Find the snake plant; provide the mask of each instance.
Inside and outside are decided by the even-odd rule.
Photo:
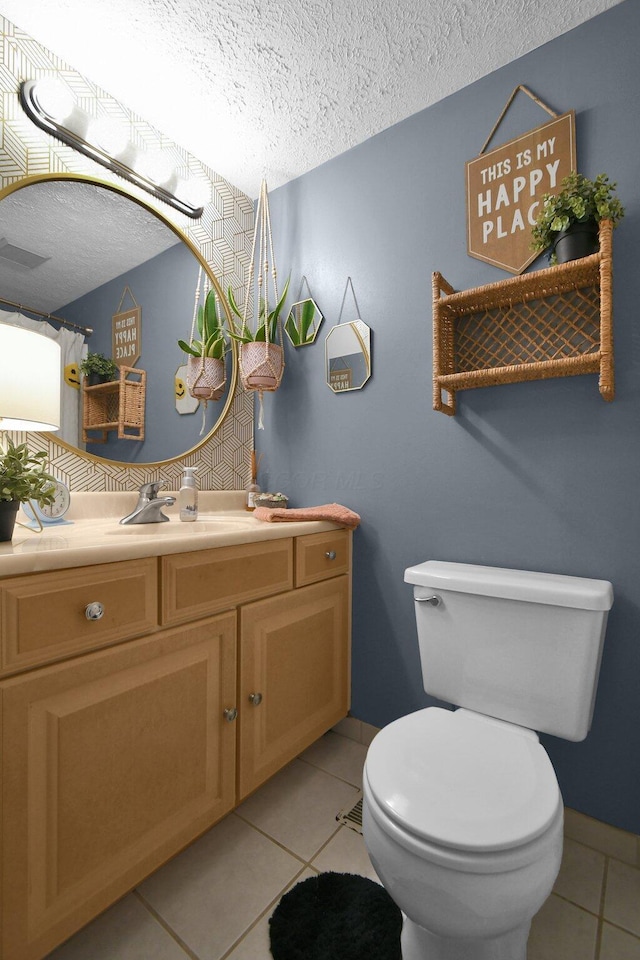
[[[293,305],[285,324],[285,330],[294,346],[307,345],[314,342],[317,331],[315,323],[318,317],[323,320],[313,299],[310,298]]]
[[[224,335],[224,330],[218,314],[217,302],[214,289],[210,289],[207,294],[204,305],[198,307],[196,322],[199,339],[192,339],[189,344],[184,340],[178,340],[179,347],[190,356],[199,357],[211,357],[217,359],[224,359],[227,347],[227,342]]]
[[[258,325],[255,332],[249,327],[244,316],[235,299],[232,288],[228,288],[228,299],[232,312],[243,322],[239,330],[230,317],[230,336],[240,343],[259,342],[266,342],[268,333],[268,342],[275,342],[277,338],[277,328],[279,316],[287,296],[289,281],[289,277],[286,282],[281,296],[273,310],[269,312],[264,297],[259,300]]]

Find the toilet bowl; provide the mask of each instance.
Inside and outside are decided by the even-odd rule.
[[[429,708],[404,717],[384,728],[370,746],[364,772],[363,831],[370,858],[383,884],[405,916],[402,938],[403,960],[525,960],[530,921],[549,895],[558,872],[562,854],[563,807],[557,781],[550,762],[535,733],[461,709],[454,712],[437,708]]]
[[[429,707],[394,721],[373,738],[364,767],[363,835],[379,879],[405,915],[402,936],[402,960],[526,960],[526,946],[531,920],[551,891],[562,857],[563,804],[553,767],[534,730],[576,741],[585,739],[591,725],[608,612],[614,599],[609,581],[439,561],[428,561],[405,570],[405,581],[412,583],[424,692],[459,709]]]

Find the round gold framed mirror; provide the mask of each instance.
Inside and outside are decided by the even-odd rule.
[[[51,439],[81,456],[123,466],[154,466],[183,458],[210,440],[229,414],[237,382],[237,352],[231,342],[226,359],[226,384],[219,400],[196,405],[181,403],[176,371],[188,359],[178,346],[178,339],[189,340],[194,312],[196,287],[201,272],[216,295],[222,319],[229,311],[224,291],[199,250],[180,230],[149,205],[114,184],[74,174],[49,174],[21,179],[0,192],[0,322],[21,322],[19,316],[30,318],[31,325],[45,323],[64,332],[65,345],[75,337],[82,339],[82,327],[93,331],[85,340],[89,351],[110,357],[119,352],[118,362],[145,371],[146,387],[143,437],[119,436],[117,430],[82,432],[82,382],[73,352],[63,361],[63,389],[79,405],[76,427],[69,419],[60,434],[51,434]],[[135,350],[131,345],[134,305],[138,308]],[[25,365],[25,375],[37,375],[37,371],[29,371],[28,358],[16,358]],[[200,304],[204,298],[204,282],[200,288]]]

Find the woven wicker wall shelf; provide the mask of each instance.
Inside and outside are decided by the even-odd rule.
[[[145,432],[146,372],[135,367],[119,366],[119,379],[94,386],[83,385],[83,442],[102,443],[106,442],[108,432],[116,430],[118,439],[143,441]]]
[[[600,251],[586,258],[457,293],[438,272],[433,274],[434,364],[434,409],[451,416],[456,413],[456,391],[465,389],[588,373],[599,373],[599,390],[606,401],[614,398],[612,315],[612,224],[603,220],[600,224]]]

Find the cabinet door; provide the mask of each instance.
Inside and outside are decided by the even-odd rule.
[[[349,577],[343,576],[248,605],[241,610],[239,697],[238,800],[242,799],[347,714],[349,703],[349,619]]]
[[[2,889],[3,955],[4,960],[33,960],[42,956],[135,885],[235,805],[235,724],[223,720],[223,709],[235,705],[236,683],[235,612],[179,630],[167,631],[0,683],[3,729]]]

